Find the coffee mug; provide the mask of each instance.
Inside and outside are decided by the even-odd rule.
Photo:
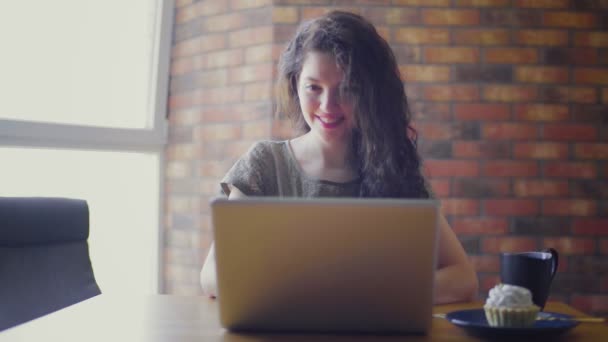
[[[550,248],[540,251],[516,253],[501,253],[501,282],[505,284],[518,285],[531,290],[533,303],[543,309],[550,292],[551,283],[557,270],[558,264],[558,253],[554,248]]]

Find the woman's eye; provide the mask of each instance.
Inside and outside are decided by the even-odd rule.
[[[318,85],[310,84],[305,86],[305,89],[312,91],[317,91],[321,89]]]

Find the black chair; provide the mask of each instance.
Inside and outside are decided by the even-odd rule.
[[[59,198],[24,198],[0,197],[0,331],[58,310],[102,293],[95,280],[90,260],[87,241],[89,233],[89,214],[87,202],[82,200]]]

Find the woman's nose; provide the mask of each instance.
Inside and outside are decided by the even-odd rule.
[[[325,112],[331,113],[332,112],[337,108],[340,106],[340,98],[338,92],[327,92],[322,96],[321,103],[321,109]]]

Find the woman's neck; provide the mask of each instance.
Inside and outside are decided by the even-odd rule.
[[[358,177],[352,167],[350,156],[351,149],[348,143],[326,143],[315,137],[310,132],[291,141],[291,146],[297,160],[304,171],[308,174],[321,179],[337,181],[340,182],[349,181]]]
[[[307,159],[318,159],[318,161],[323,167],[334,169],[345,169],[351,167],[349,160],[351,151],[349,144],[346,142],[335,142],[329,143],[313,137],[311,132],[310,132],[302,136],[303,150],[308,157]]]

